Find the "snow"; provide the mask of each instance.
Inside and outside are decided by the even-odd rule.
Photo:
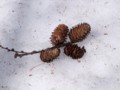
[[[0,3],[0,44],[6,47],[13,48],[17,50],[22,50],[26,51],[39,50],[47,48],[52,46],[49,38],[52,32],[57,25],[63,23],[67,25],[71,28],[79,23],[85,22],[90,23],[92,30],[89,36],[82,42],[77,43],[80,46],[85,46],[87,52],[82,59],[74,60],[69,57],[65,56],[62,49],[61,55],[52,63],[43,63],[40,59],[38,54],[21,58],[14,59],[14,53],[10,53],[0,48],[0,90],[120,90],[120,59],[119,55],[120,51],[120,42],[119,44],[120,36],[120,1],[118,0],[1,0]]]

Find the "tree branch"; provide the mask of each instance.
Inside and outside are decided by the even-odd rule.
[[[15,53],[14,58],[20,57],[21,58],[24,56],[31,55],[39,53],[41,53],[42,50],[37,50],[39,51],[35,50],[31,51],[32,52],[19,51],[15,50],[14,48],[10,49],[8,47],[4,47],[1,45],[0,44],[0,48],[7,50],[9,52],[14,52]],[[77,43],[75,42],[69,42],[65,43],[55,46],[48,48],[46,49],[51,49],[63,47],[70,43]]]

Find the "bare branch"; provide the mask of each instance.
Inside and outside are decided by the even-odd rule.
[[[0,45],[0,48],[4,49],[4,50],[7,50],[8,52],[14,52],[15,53],[14,58],[16,58],[19,57],[22,58],[23,56],[27,56],[27,55],[33,55],[33,54],[41,53],[42,50],[38,50],[38,51],[34,50],[30,52],[25,52],[25,51],[18,51],[13,48],[11,49],[7,47],[4,47],[4,46]],[[60,48],[60,47],[63,47],[66,46],[67,44],[69,44],[69,43],[73,43],[73,42],[67,42],[67,43],[65,43],[55,46],[46,49]],[[74,43],[75,43],[75,42]]]

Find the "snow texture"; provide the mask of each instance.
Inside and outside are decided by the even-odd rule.
[[[0,90],[120,90],[120,31],[120,0],[0,0],[0,44],[7,47],[11,48],[15,48],[17,50],[22,50],[26,51],[39,50],[47,48],[52,46],[49,38],[52,32],[57,25],[63,23],[67,25],[71,28],[79,23],[86,22],[91,25],[91,32],[87,39],[77,44],[80,46],[85,46],[87,52],[82,59],[74,60],[70,58],[64,55],[63,49],[61,54],[54,62],[50,63],[43,63],[40,59],[38,54],[21,58],[14,59],[14,53],[8,53],[6,50],[0,49]]]

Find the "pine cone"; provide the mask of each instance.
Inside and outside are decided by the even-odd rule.
[[[86,51],[84,47],[81,48],[76,45],[78,44],[70,44],[69,42],[69,44],[65,46],[64,51],[64,53],[68,56],[72,57],[73,59],[77,59],[82,57]]]
[[[46,49],[41,51],[40,56],[41,60],[44,62],[49,62],[54,61],[52,60],[58,57],[60,53],[60,49],[56,48],[52,48],[54,49]]]
[[[62,44],[65,42],[67,34],[69,30],[67,26],[63,24],[60,24],[55,28],[54,32],[52,32],[51,38],[50,38],[53,45],[57,45]]]
[[[83,24],[80,24],[72,28],[69,33],[69,37],[71,41],[72,42],[76,42],[81,41],[86,38],[86,37],[90,32],[91,28],[89,24],[85,23],[81,23]]]

